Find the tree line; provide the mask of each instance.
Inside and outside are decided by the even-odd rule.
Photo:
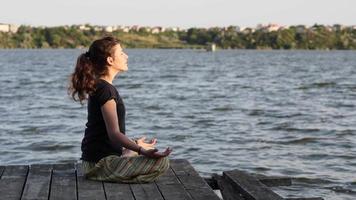
[[[104,30],[99,30],[92,26],[85,30],[81,30],[78,26],[40,27],[20,26],[16,33],[10,33],[0,32],[0,48],[87,48],[93,40],[100,38],[106,35],[111,35],[120,39],[126,48],[204,48],[208,45],[214,43],[218,48],[227,49],[324,49],[341,49],[352,50],[356,49],[356,29],[352,27],[333,26],[332,30],[329,26],[315,24],[314,26],[307,28],[303,26],[292,26],[274,31],[268,31],[264,29],[253,30],[252,28],[248,28],[241,31],[236,27],[232,26],[224,28],[191,28],[187,30],[175,31],[169,30],[158,33],[152,33],[143,28],[126,32],[118,30],[109,33]]]

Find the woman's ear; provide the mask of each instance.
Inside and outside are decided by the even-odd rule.
[[[109,64],[110,66],[113,65],[114,60],[113,59],[111,56],[108,56],[107,59],[108,66]]]

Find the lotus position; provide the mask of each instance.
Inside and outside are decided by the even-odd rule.
[[[132,140],[125,135],[125,108],[123,100],[118,91],[113,84],[113,79],[120,73],[125,72],[129,69],[127,65],[128,57],[123,50],[118,40],[112,37],[105,37],[95,41],[90,45],[89,50],[78,57],[75,69],[71,77],[69,91],[73,99],[82,103],[87,100],[87,106],[88,113],[85,134],[81,144],[82,156],[81,158],[85,177],[92,180],[131,183],[138,183],[151,182],[155,180],[169,168],[169,161],[167,156],[172,152],[169,147],[163,151],[159,151],[155,148],[156,138],[146,142],[145,137],[136,140]]]

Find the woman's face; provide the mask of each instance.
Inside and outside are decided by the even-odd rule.
[[[127,63],[128,61],[128,57],[126,53],[123,50],[120,44],[118,44],[113,47],[114,52],[113,54],[112,61],[110,58],[109,64],[114,68],[119,71],[127,71],[128,69]]]

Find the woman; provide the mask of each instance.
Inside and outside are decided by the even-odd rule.
[[[167,148],[163,153],[154,148],[156,142],[155,138],[146,144],[144,137],[137,140],[131,140],[125,134],[125,109],[123,101],[115,87],[112,84],[113,80],[117,74],[128,70],[127,64],[128,56],[124,53],[119,41],[112,37],[104,37],[104,38],[94,41],[87,52],[78,57],[76,66],[71,78],[71,83],[69,90],[74,100],[83,103],[84,100],[88,99],[88,120],[86,124],[85,135],[82,141],[82,156],[84,173],[87,178],[93,180],[133,183],[151,182],[155,180],[169,168],[169,162],[167,156],[171,153],[171,149]]]

